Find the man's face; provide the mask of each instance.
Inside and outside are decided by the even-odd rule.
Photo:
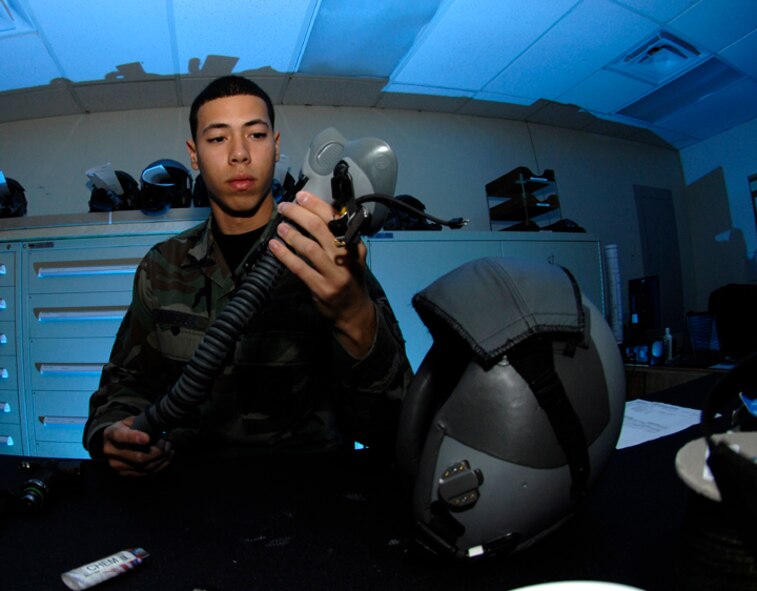
[[[264,100],[247,94],[211,100],[201,106],[197,115],[198,123],[196,140],[187,142],[191,162],[194,169],[199,170],[208,190],[214,215],[217,219],[252,218],[258,222],[267,223],[272,203],[265,204],[266,199],[270,197],[275,163],[279,158],[279,134],[273,132]]]

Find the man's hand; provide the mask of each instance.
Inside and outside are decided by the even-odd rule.
[[[362,358],[368,353],[375,337],[377,323],[376,310],[369,296],[365,281],[366,265],[366,248],[364,244],[342,247],[336,245],[334,236],[326,224],[338,215],[331,206],[311,193],[300,191],[292,203],[281,203],[278,207],[279,213],[298,227],[284,222],[278,226],[278,236],[296,252],[298,256],[275,239],[270,241],[269,247],[277,259],[308,286],[320,313],[331,321],[337,338],[348,353],[357,358]]]
[[[169,442],[162,439],[152,446],[150,442],[149,434],[130,428],[135,417],[129,417],[110,425],[103,431],[103,453],[110,467],[123,476],[139,477],[159,472],[168,466],[173,455]]]

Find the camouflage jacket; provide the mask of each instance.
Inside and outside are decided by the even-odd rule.
[[[247,324],[227,365],[214,382],[210,395],[187,419],[185,425],[170,432],[176,450],[219,455],[236,455],[271,451],[302,452],[334,449],[345,437],[376,445],[392,443],[399,406],[412,374],[405,352],[402,336],[384,292],[369,271],[368,288],[378,312],[378,330],[369,355],[357,361],[340,346],[325,319],[320,316],[305,285],[287,270],[275,287],[270,303]],[[119,329],[109,361],[104,368],[98,390],[91,396],[89,416],[84,433],[84,445],[95,459],[101,453],[103,429],[113,422],[138,413],[172,387],[200,342],[201,337],[235,293],[236,283],[213,239],[209,221],[154,246],[141,261],[135,276],[132,302]],[[273,229],[271,224],[251,252],[261,247]],[[244,274],[245,261],[238,270]]]

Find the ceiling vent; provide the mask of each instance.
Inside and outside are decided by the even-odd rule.
[[[704,57],[702,53],[690,44],[665,31],[660,31],[654,36],[608,66],[607,69],[657,85],[681,74],[701,61]]]

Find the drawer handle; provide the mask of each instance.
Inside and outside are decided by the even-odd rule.
[[[0,435],[0,445],[6,445],[11,448],[14,444],[13,437],[8,435]]]
[[[39,420],[44,426],[53,425],[84,425],[87,419],[86,417],[72,416],[38,416]]]
[[[5,264],[0,264],[0,275],[6,275],[7,273],[7,268]]]
[[[88,321],[111,320],[122,320],[126,313],[127,307],[119,307],[117,308],[86,309],[51,310],[41,309],[35,310],[35,314],[39,322],[62,321]]]
[[[8,340],[7,335],[4,333],[0,333],[0,345],[3,345],[7,344]]]
[[[5,299],[4,298],[0,298],[0,309],[7,309],[7,303]]]
[[[0,368],[0,379],[9,379],[9,372],[7,368]]]
[[[99,375],[102,371],[104,364],[66,364],[42,363],[37,365],[40,375]]]
[[[84,264],[74,265],[36,266],[36,273],[39,278],[54,277],[89,276],[132,274],[136,271],[139,261],[135,260],[122,264],[114,264],[88,265]]]
[[[10,403],[4,402],[0,402],[0,412],[9,413],[11,412],[11,407]]]

